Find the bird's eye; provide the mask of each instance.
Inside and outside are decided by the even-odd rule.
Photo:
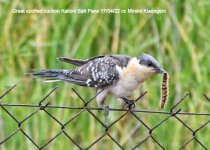
[[[152,62],[148,62],[147,66],[148,65],[150,67],[154,66],[153,65]]]

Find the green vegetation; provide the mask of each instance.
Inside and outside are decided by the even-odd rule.
[[[10,86],[17,82],[18,87],[3,99],[2,103],[17,104],[37,104],[46,94],[51,89],[55,86],[60,87],[57,91],[51,95],[48,101],[53,105],[78,106],[84,105],[71,90],[73,86],[86,100],[94,95],[95,91],[90,89],[84,88],[61,82],[57,83],[44,83],[39,79],[35,79],[25,76],[26,73],[34,69],[59,68],[69,68],[73,67],[56,60],[56,57],[62,56],[74,58],[87,58],[98,55],[113,54],[125,54],[133,56],[137,56],[143,53],[150,54],[159,60],[161,65],[167,70],[170,76],[170,97],[166,109],[167,110],[182,97],[185,93],[189,92],[192,96],[181,104],[182,111],[197,112],[208,112],[210,109],[210,104],[203,98],[203,92],[210,96],[209,80],[210,82],[210,20],[209,16],[210,12],[210,3],[206,0],[197,1],[193,0],[189,1],[177,1],[173,0],[169,1],[119,1],[115,0],[105,1],[83,0],[61,1],[40,0],[32,1],[21,1],[19,0],[7,1],[2,0],[0,5],[0,95]],[[98,9],[102,8],[141,9],[145,8],[152,9],[166,9],[167,13],[158,15],[154,14],[16,14],[12,13],[13,8],[20,9],[73,9],[82,8]],[[83,112],[80,116],[67,126],[66,125],[66,132],[85,148],[105,131],[98,122],[87,112]],[[40,146],[42,145],[60,131],[60,125],[55,122],[47,116],[48,115],[41,111],[23,124],[23,130],[31,136]],[[187,140],[192,137],[192,133],[181,124],[177,122],[175,118],[172,118],[154,131],[154,137],[158,139],[162,145],[168,149],[178,149]],[[128,115],[115,125],[110,131],[111,135],[128,149],[134,146],[148,134],[146,129],[132,117]],[[146,109],[159,110],[159,103],[161,76],[148,80],[140,89],[140,91],[136,91],[133,97],[138,97],[139,93],[145,91],[149,92],[137,106],[137,109]],[[3,144],[0,149],[8,149],[12,150],[19,149],[36,149],[36,147],[19,132],[12,138]],[[17,128],[17,123],[12,119],[0,108],[0,142]],[[77,148],[63,135],[62,135],[45,148],[47,149],[69,149]],[[64,124],[77,110],[56,109],[57,110],[46,108]],[[180,116],[188,125],[195,129],[209,119],[209,117],[191,116]],[[147,126],[153,127],[162,119],[167,116],[161,115],[155,115],[140,113],[137,115],[149,125]],[[199,132],[197,138],[206,146],[210,149],[210,129],[208,125]],[[118,149],[117,145],[107,137],[94,146],[93,149]],[[12,108],[7,108],[11,113],[16,115],[20,121],[36,108],[20,108],[16,109]],[[150,139],[138,148],[140,149],[161,149]],[[194,140],[184,149],[188,150],[197,149],[203,149]],[[120,107],[112,96],[110,97],[110,107]],[[110,113],[108,122],[112,121],[122,113]],[[92,111],[103,120],[103,112]],[[131,136],[131,131],[137,128],[136,134]],[[90,105],[93,107],[97,105],[94,100]]]

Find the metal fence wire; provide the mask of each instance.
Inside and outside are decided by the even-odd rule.
[[[147,133],[145,137],[135,145],[129,149],[141,149],[141,145],[145,143],[149,138],[154,143],[161,149],[165,150],[166,149],[163,145],[153,134],[156,129],[171,118],[173,117],[177,122],[181,123],[183,128],[185,128],[191,132],[192,136],[187,140],[185,140],[179,149],[183,149],[189,145],[193,140],[200,148],[206,150],[210,148],[201,141],[197,135],[203,128],[209,128],[210,118],[209,120],[210,112],[203,113],[191,112],[182,112],[179,107],[181,102],[183,102],[189,95],[189,93],[186,94],[168,111],[140,110],[134,109],[133,110],[131,106],[125,109],[116,109],[107,107],[103,108],[89,107],[89,105],[97,95],[88,100],[84,100],[81,96],[76,90],[72,89],[73,91],[79,98],[84,104],[82,107],[68,106],[62,106],[50,105],[50,103],[44,104],[43,103],[56,89],[57,87],[53,88],[38,104],[9,104],[3,103],[3,98],[17,86],[15,85],[10,88],[2,95],[0,97],[0,110],[2,110],[17,123],[17,127],[12,133],[2,140],[0,140],[0,148],[4,143],[8,141],[12,138],[18,133],[22,133],[37,149],[41,149],[46,148],[46,146],[51,144],[51,142],[55,140],[62,134],[74,145],[79,149],[90,149],[101,140],[106,136],[108,136],[110,140],[114,142],[119,149],[128,149],[120,144],[118,140],[113,137],[108,131],[119,121],[124,117],[129,114],[129,117],[134,117],[137,122],[143,126],[144,126]],[[76,118],[84,111],[88,112],[88,115],[90,115],[102,126],[104,130],[102,134],[86,147],[82,147],[80,142],[79,143],[66,132],[66,126],[72,122]],[[32,116],[36,115],[39,111],[43,111],[49,117],[60,126],[60,130],[57,134],[47,141],[45,141],[45,144],[41,145],[35,142],[31,136],[28,133],[24,131],[23,126]],[[79,110],[79,112],[70,117],[65,123],[63,123],[45,108],[54,109],[71,109],[69,110],[75,109]],[[194,129],[187,123],[182,120],[181,116],[205,116],[209,118],[200,124],[199,128]],[[155,126],[151,127],[137,115],[140,113],[145,113],[149,115],[153,115],[155,114],[160,115],[164,115],[164,118],[158,122]],[[8,108],[12,108],[11,107],[15,108],[19,107],[24,108],[36,108],[36,110],[29,114],[24,119],[20,121],[15,114],[11,113]],[[122,115],[116,117],[115,120],[108,124],[106,120],[110,112],[123,112]],[[105,120],[103,121],[92,112],[94,111],[103,111],[104,113]],[[137,103],[144,97],[147,92],[146,92],[141,95],[135,100],[133,102]],[[205,99],[210,102],[210,98],[205,94],[204,95]]]

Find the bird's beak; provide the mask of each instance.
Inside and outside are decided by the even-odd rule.
[[[157,68],[156,71],[158,73],[162,74],[166,71],[165,70],[161,68]]]

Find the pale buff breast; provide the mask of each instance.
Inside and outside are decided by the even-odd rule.
[[[145,81],[146,79],[154,74],[150,69],[144,66],[140,65],[137,59],[138,58],[132,58],[128,64],[128,66],[127,67],[122,69],[119,67],[118,66],[116,67],[120,74],[120,79],[115,86],[111,87],[109,89],[112,94],[118,97],[126,97],[130,96],[133,92],[133,91],[137,89],[139,85]]]

